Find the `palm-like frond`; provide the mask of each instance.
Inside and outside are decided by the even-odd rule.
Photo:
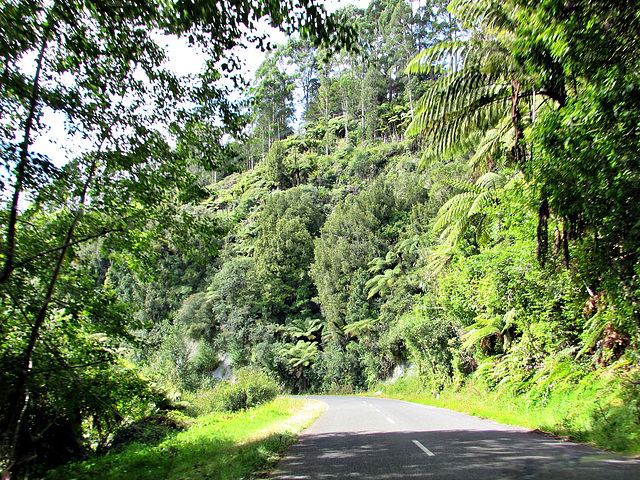
[[[516,310],[512,309],[504,314],[485,317],[481,316],[477,317],[474,324],[467,328],[464,338],[463,348],[468,349],[472,347],[483,339],[494,334],[504,334],[507,330],[511,328],[515,321],[516,317]]]
[[[440,209],[436,217],[436,221],[433,227],[434,231],[439,231],[464,218],[468,217],[467,214],[477,195],[476,191],[467,191],[454,196],[445,203]]]
[[[494,172],[487,172],[481,177],[476,181],[475,185],[483,190],[496,190],[503,187],[506,183],[507,179],[504,175],[498,174]]]
[[[449,42],[441,42],[438,46],[423,50],[410,61],[405,71],[412,74],[422,73],[433,68],[436,72],[441,71],[444,66],[449,66],[448,71],[455,72],[459,66],[462,66],[471,46],[467,41],[451,41]]]
[[[416,113],[407,131],[408,135],[424,134],[430,142],[427,155],[438,157],[442,159],[457,156],[473,146],[473,133],[494,128],[503,119],[511,101],[511,85],[504,83],[497,83],[495,79],[472,68],[448,76],[436,87],[427,92],[416,106]]]
[[[455,3],[450,11],[471,23],[481,21],[485,29],[478,29],[478,34],[467,40],[444,43],[420,53],[408,64],[407,73],[436,71],[442,74],[417,104],[415,115],[407,131],[408,135],[424,135],[430,145],[423,158],[423,167],[438,158],[442,160],[456,156],[480,144],[483,148],[474,161],[476,165],[494,150],[504,136],[504,118],[511,119],[514,128],[519,120],[518,93],[521,87],[523,75],[511,54],[509,23],[501,5],[483,0],[461,0]],[[495,129],[487,138],[485,133]]]
[[[298,339],[305,338],[309,340],[315,340],[324,326],[324,322],[322,319],[314,318],[307,318],[303,319],[297,319],[292,322],[292,324],[283,329],[293,338]]]
[[[294,345],[290,344],[286,345],[280,349],[280,354],[287,358],[287,363],[293,368],[308,367],[314,362],[318,354],[318,342],[307,342],[300,340]]]
[[[399,253],[406,254],[415,252],[419,247],[422,241],[422,237],[420,234],[416,234],[411,237],[403,240],[399,242],[397,246],[397,250]]]
[[[359,336],[365,334],[370,331],[375,327],[375,319],[371,318],[366,318],[347,325],[343,328],[344,335],[349,336]]]
[[[383,296],[390,292],[401,273],[400,265],[398,265],[394,268],[385,270],[384,273],[376,275],[376,276],[366,282],[365,286],[368,290],[367,300],[378,294]]]
[[[433,227],[434,231],[441,231],[441,237],[446,245],[454,246],[459,244],[471,225],[475,222],[477,227],[476,238],[478,244],[483,245],[491,241],[490,229],[493,219],[487,217],[489,207],[496,202],[496,192],[506,184],[506,177],[492,172],[487,172],[473,184],[469,182],[457,182],[463,191],[447,201],[439,210]]]
[[[488,205],[494,200],[494,192],[490,190],[485,190],[476,197],[468,210],[467,215],[470,218],[477,214],[482,214],[485,210]]]
[[[451,245],[456,245],[460,244],[470,226],[472,225],[473,217],[464,216],[454,223],[453,223],[443,230],[441,236],[446,244]]]
[[[442,244],[433,249],[430,254],[428,263],[426,266],[426,270],[430,276],[438,276],[447,267],[454,256],[459,251],[458,245],[452,245]]]
[[[371,273],[378,273],[383,271],[397,264],[399,259],[398,254],[393,251],[388,251],[384,259],[380,257],[377,257],[368,263],[369,267],[368,271]]]
[[[464,26],[469,27],[479,25],[492,29],[502,29],[509,25],[509,20],[503,8],[503,4],[495,2],[491,0],[452,0],[449,5],[449,10],[461,21]]]
[[[513,144],[513,125],[510,117],[504,117],[494,128],[487,130],[475,147],[475,151],[468,164],[476,170],[491,163],[491,162],[506,145]]]
[[[466,330],[463,344],[463,348],[470,349],[483,339],[491,335],[499,333],[501,330],[502,318],[498,316],[494,317],[477,317],[474,324]]]
[[[483,109],[490,112],[503,106],[500,101],[506,97],[510,98],[510,85],[505,82],[500,82],[494,76],[485,74],[475,67],[471,67],[450,74],[439,79],[436,83],[416,104],[416,114],[407,131],[408,134],[415,135],[427,130],[433,129],[441,123],[451,122],[464,117],[478,109]]]

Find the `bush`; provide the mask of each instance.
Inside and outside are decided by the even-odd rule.
[[[149,445],[156,445],[162,441],[165,437],[174,432],[185,430],[189,427],[189,423],[186,418],[182,418],[178,412],[171,412],[171,415],[151,415],[130,423],[117,431],[111,443],[110,450],[119,450],[125,445],[133,443],[143,443]]]
[[[365,369],[361,360],[365,349],[364,345],[353,342],[349,342],[345,347],[338,342],[330,342],[321,353],[312,368],[312,375],[316,381],[313,389],[322,393],[337,394],[350,394],[366,389]]]
[[[451,319],[442,314],[440,310],[433,310],[424,305],[418,305],[411,311],[404,314],[393,328],[392,336],[396,335],[402,339],[410,355],[411,360],[416,364],[419,373],[428,388],[439,391],[454,380],[455,365],[460,345],[458,326],[453,323]]]
[[[234,380],[227,382],[221,382],[213,391],[204,391],[189,400],[189,406],[186,410],[190,414],[194,416],[205,414],[214,411],[229,411],[233,412],[253,407],[272,400],[278,395],[280,390],[278,384],[271,378],[263,372],[255,368],[247,367],[236,371]]]

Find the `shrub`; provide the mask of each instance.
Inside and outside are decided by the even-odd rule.
[[[111,443],[110,450],[119,450],[125,445],[133,443],[143,443],[149,445],[156,445],[162,441],[165,437],[174,432],[185,430],[188,428],[189,422],[177,412],[171,412],[171,415],[151,415],[130,423],[117,431]]]
[[[428,306],[418,305],[411,311],[404,314],[393,328],[402,339],[410,355],[411,360],[416,364],[419,373],[428,388],[439,391],[453,380],[457,354],[460,342],[458,328],[447,316],[443,315],[440,310],[432,310]]]
[[[185,410],[193,416],[201,415],[213,411],[229,411],[233,412],[252,407],[273,400],[279,393],[279,386],[273,379],[260,370],[246,366],[236,371],[234,380],[227,382],[222,382],[213,390],[200,392],[197,396],[189,399],[189,407]]]

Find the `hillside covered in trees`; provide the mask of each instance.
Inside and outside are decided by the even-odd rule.
[[[16,24],[2,45],[10,89],[2,94],[5,204],[1,250],[2,322],[2,401],[3,455],[9,463],[34,453],[53,463],[87,446],[106,445],[117,426],[159,408],[179,407],[244,366],[265,371],[292,393],[354,393],[376,388],[399,373],[410,370],[427,393],[472,383],[479,389],[507,392],[531,406],[544,404],[556,389],[601,385],[619,403],[593,406],[609,428],[628,428],[632,444],[639,428],[640,172],[640,9],[634,1],[566,1],[373,0],[365,10],[347,6],[315,32],[292,16],[289,41],[271,48],[252,81],[245,81],[241,105],[229,102],[229,91],[214,85],[233,62],[222,54],[232,46],[195,7],[173,22],[144,11],[130,12],[131,30],[146,15],[148,25],[182,34],[220,38],[208,46],[222,64],[211,64],[195,90],[188,90],[169,74],[156,73],[157,52],[150,47],[139,64],[152,83],[146,85],[128,71],[137,53],[111,43],[118,59],[98,73],[82,63],[81,49],[104,48],[105,32],[122,26],[98,25],[92,43],[82,44],[73,36],[77,25],[29,38],[29,24]],[[48,89],[39,102],[64,110],[96,149],[60,167],[26,150],[39,106],[29,102],[36,88]],[[50,71],[39,81],[12,73],[18,59],[38,40],[44,49],[58,40],[66,56],[55,65],[56,52],[48,53]],[[140,109],[137,101],[153,92],[156,110]],[[188,109],[172,112],[186,90],[192,95]],[[76,91],[65,83],[64,74],[77,68]],[[56,26],[69,20],[53,7],[49,12]],[[50,448],[51,432],[68,452]],[[11,117],[12,105],[19,105],[26,118]],[[175,141],[162,137],[161,120]],[[29,202],[18,209],[20,191]],[[14,2],[2,7],[6,19]]]

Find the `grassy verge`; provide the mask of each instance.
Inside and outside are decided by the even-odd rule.
[[[551,390],[542,397],[525,393],[515,394],[507,390],[489,390],[473,381],[461,387],[451,386],[436,396],[424,391],[417,377],[409,377],[382,388],[384,395],[388,397],[445,408],[496,421],[551,433],[577,442],[591,444],[608,450],[631,455],[640,455],[640,415],[638,387],[618,378],[613,378],[605,373],[588,375],[578,382]]]
[[[320,403],[288,398],[279,398],[265,405],[236,413],[212,413],[199,417],[188,430],[172,435],[157,445],[135,444],[126,447],[118,453],[112,453],[86,461],[72,464],[47,473],[46,480],[84,480],[102,478],[116,478],[120,480],[185,480],[254,478],[273,467],[280,456],[295,439],[295,435],[315,420],[325,407]]]

